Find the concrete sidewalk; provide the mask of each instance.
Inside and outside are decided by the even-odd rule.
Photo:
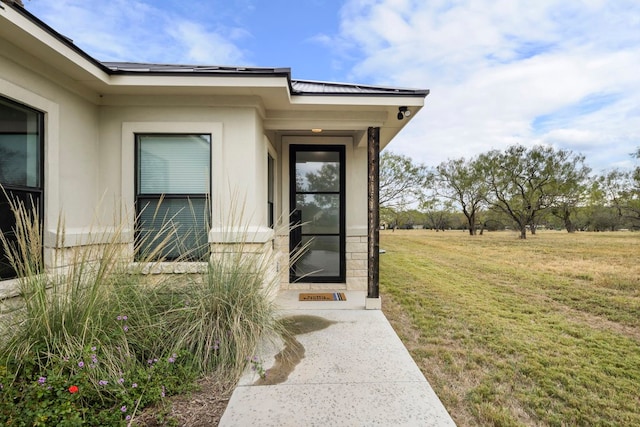
[[[299,291],[280,292],[277,300],[285,315],[313,325],[295,336],[304,356],[290,365],[279,383],[271,385],[257,385],[262,381],[253,370],[245,374],[234,391],[219,425],[224,427],[235,426],[296,426],[456,426],[453,421],[381,311],[364,309],[365,292],[347,292],[347,301],[325,302],[298,302]],[[270,368],[275,372],[280,370],[275,355],[283,349],[285,342],[262,347],[258,357],[265,369]]]

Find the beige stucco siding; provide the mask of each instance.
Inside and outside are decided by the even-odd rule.
[[[261,120],[256,108],[201,105],[183,105],[186,99],[173,100],[164,96],[155,103],[163,102],[163,106],[147,105],[153,101],[146,97],[140,99],[137,106],[135,98],[128,98],[125,105],[109,105],[100,107],[100,143],[101,163],[100,182],[104,192],[109,195],[106,201],[112,211],[119,208],[113,204],[123,202],[126,214],[131,223],[134,197],[134,133],[212,133],[211,181],[210,185],[212,201],[212,241],[218,241],[221,234],[233,226],[260,232],[266,224],[266,170],[267,148],[262,129]],[[190,102],[200,104],[202,100],[195,97]],[[250,240],[253,236],[244,236]]]
[[[98,176],[99,165],[98,122],[98,107],[75,91],[67,88],[73,85],[67,81],[55,81],[55,72],[48,76],[37,74],[0,53],[0,94],[32,108],[42,111],[45,115],[45,146],[44,150],[45,170],[44,176],[45,196],[45,240],[50,242],[51,234],[55,232],[60,212],[64,211],[64,224],[70,231],[89,226],[93,218],[93,208],[97,205],[100,195]]]

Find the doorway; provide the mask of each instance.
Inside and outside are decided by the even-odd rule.
[[[345,283],[345,150],[344,146],[290,145],[290,205],[291,211],[290,252],[293,260],[290,270],[290,282]]]

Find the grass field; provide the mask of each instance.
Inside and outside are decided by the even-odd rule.
[[[547,231],[520,241],[515,233],[499,232],[472,237],[460,231],[435,232],[420,230],[381,231],[381,247],[387,251],[381,257],[381,291],[385,313],[449,412],[459,426],[546,426],[640,426],[640,233],[625,232],[571,234]]]

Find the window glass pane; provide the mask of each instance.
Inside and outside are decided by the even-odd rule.
[[[313,234],[322,234],[339,233],[339,210],[340,196],[337,194],[296,194],[296,209],[302,212],[302,233]]]
[[[296,191],[310,192],[317,191],[321,192],[323,191],[338,192],[340,189],[340,171],[339,152],[315,151],[311,152],[301,151],[296,152]]]
[[[340,274],[340,245],[338,236],[316,236],[314,237],[303,237],[302,240],[303,245],[307,245],[304,252],[295,264],[295,272],[297,277],[314,277],[333,276],[338,277]]]
[[[42,213],[39,209],[41,205],[41,191],[6,190],[6,193],[0,190],[0,230],[10,245],[16,245],[17,243],[14,231],[16,223],[14,213],[11,209],[9,199],[14,203],[21,203],[29,210],[33,207],[37,211],[40,218],[42,218]],[[0,280],[15,278],[17,275],[6,256],[3,245],[0,244]]]
[[[40,124],[42,114],[10,102],[0,99],[0,183],[7,185],[13,185],[31,187],[41,187],[40,166],[40,143],[41,137]]]
[[[187,260],[205,260],[208,253],[209,207],[207,199],[203,198],[190,198],[164,199],[139,197],[138,202],[139,215],[138,224],[138,233],[139,255],[143,257],[160,247],[159,256],[169,259],[183,258]]]
[[[210,135],[138,135],[138,142],[138,194],[208,194],[210,177],[210,149],[211,139]]]
[[[275,196],[275,162],[274,158],[270,155],[268,155],[267,163],[267,187],[268,219],[268,223],[269,227],[274,227],[275,206],[274,202]]]

